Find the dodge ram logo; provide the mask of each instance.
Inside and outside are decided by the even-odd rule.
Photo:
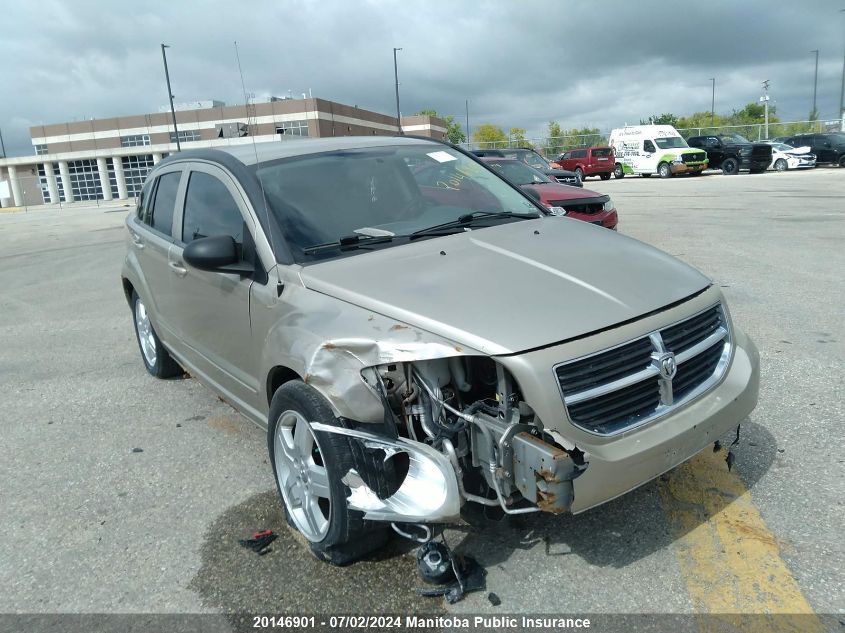
[[[666,380],[672,380],[675,376],[677,372],[677,364],[673,353],[669,352],[662,355],[658,360],[658,368],[660,372],[660,377]]]

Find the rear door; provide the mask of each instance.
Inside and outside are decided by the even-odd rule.
[[[815,150],[818,161],[827,163],[836,161],[836,153],[832,145],[830,137],[819,134],[812,136],[812,141],[803,144],[810,144]]]
[[[155,328],[159,336],[169,347],[173,346],[175,337],[174,315],[169,308],[170,276],[168,262],[168,254],[174,242],[173,233],[176,202],[180,194],[181,179],[184,167],[178,164],[164,169],[157,174],[139,208],[139,215],[129,227],[133,248],[138,258],[141,270],[144,276],[143,287],[138,293],[149,295],[142,297],[152,315]]]
[[[614,162],[611,148],[594,148],[590,150],[591,162],[594,173],[608,172],[612,171]]]
[[[175,324],[190,361],[205,378],[244,407],[254,407],[256,402],[260,356],[259,343],[253,338],[250,321],[250,291],[256,277],[266,282],[266,263],[262,264],[255,247],[255,226],[245,197],[231,176],[220,167],[204,163],[191,163],[186,178],[184,204],[177,216],[177,236],[169,258],[170,277],[176,303]],[[197,238],[225,235],[232,236],[246,260],[256,262],[260,273],[255,276],[197,270],[187,265],[183,258],[184,247]]]

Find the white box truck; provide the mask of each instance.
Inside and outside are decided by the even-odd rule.
[[[614,177],[621,178],[628,174],[639,174],[646,178],[656,173],[664,179],[677,174],[688,173],[694,175],[700,174],[707,166],[707,155],[703,150],[689,147],[684,139],[672,125],[636,125],[612,130],[609,139],[609,145],[614,148],[615,160]]]

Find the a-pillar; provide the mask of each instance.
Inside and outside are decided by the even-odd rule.
[[[160,153],[154,153],[152,154],[153,160],[153,164],[156,165],[162,160],[162,154]]]
[[[59,161],[59,170],[62,182],[66,202],[71,203],[75,201],[72,184],[71,182],[68,165],[67,161]]]
[[[113,157],[114,172],[117,184],[118,192],[118,199],[126,199],[128,198],[122,160],[120,156]]]
[[[11,188],[13,203],[16,206],[23,206],[23,198],[19,179],[17,173],[17,168],[13,165],[8,165],[8,172]]]
[[[51,162],[44,162],[44,170],[51,204],[56,204],[60,202],[55,173]]]
[[[113,199],[106,158],[97,158],[97,164],[99,177],[104,201],[110,201]]]

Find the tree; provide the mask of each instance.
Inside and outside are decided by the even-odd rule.
[[[533,145],[525,138],[526,130],[522,128],[510,128],[509,135],[511,147],[526,148],[533,149]]]
[[[655,125],[668,125],[677,126],[678,120],[679,120],[677,116],[671,113],[664,113],[660,115],[655,115],[646,120],[640,120],[640,125],[654,124]]]
[[[465,142],[467,138],[460,123],[456,121],[454,116],[450,115],[444,116],[439,115],[436,110],[430,109],[425,110],[421,110],[417,115],[434,117],[442,119],[446,124],[446,137],[452,144],[457,144]]]
[[[472,141],[484,149],[488,148],[507,147],[508,142],[508,138],[504,131],[498,126],[488,123],[484,123],[477,126],[472,134]]]
[[[564,147],[562,135],[563,136],[560,124],[555,121],[550,121],[548,125],[548,136],[546,142],[546,155],[551,158],[557,158],[557,156],[563,152]]]

